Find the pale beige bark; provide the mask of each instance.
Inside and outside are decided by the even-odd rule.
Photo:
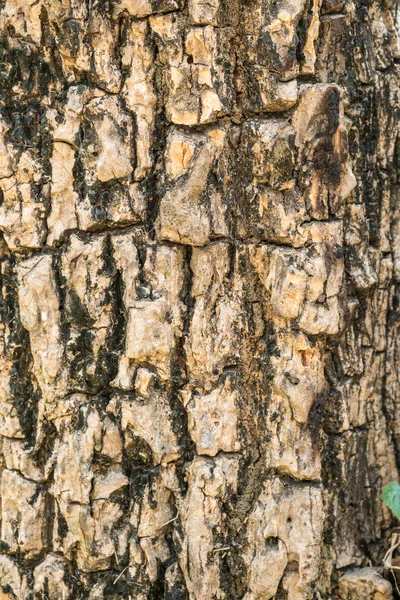
[[[379,498],[384,484],[397,479],[400,465],[400,398],[399,341],[400,224],[398,194],[399,87],[396,0],[30,0],[0,1],[0,225],[1,237],[0,466],[0,598],[27,600],[117,599],[212,600],[324,600],[328,598],[390,600],[393,590],[380,569],[393,519]]]

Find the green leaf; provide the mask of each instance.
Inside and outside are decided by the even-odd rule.
[[[400,520],[400,485],[396,482],[390,482],[384,489],[381,498],[396,517]]]

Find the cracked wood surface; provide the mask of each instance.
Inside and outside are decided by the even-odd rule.
[[[392,588],[376,569],[385,553],[385,537],[394,523],[379,497],[384,485],[400,476],[400,367],[399,316],[400,287],[399,132],[399,37],[396,28],[397,0],[0,0],[0,598],[8,600],[328,600],[390,600]]]

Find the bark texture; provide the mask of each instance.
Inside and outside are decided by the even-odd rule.
[[[380,501],[382,486],[399,477],[400,459],[400,214],[396,167],[399,154],[399,50],[395,27],[397,0],[1,0],[0,5],[0,218],[1,242],[0,417],[1,455],[0,598],[10,600],[270,600],[389,600],[392,588],[372,567],[380,564],[392,518]]]

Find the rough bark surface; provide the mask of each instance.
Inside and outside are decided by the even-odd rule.
[[[1,452],[0,598],[11,600],[129,600],[326,600],[391,599],[391,587],[372,567],[380,564],[392,519],[379,498],[383,486],[400,475],[400,215],[396,165],[399,154],[399,50],[395,27],[397,0],[1,0],[0,5],[0,219],[1,241],[0,418]]]

